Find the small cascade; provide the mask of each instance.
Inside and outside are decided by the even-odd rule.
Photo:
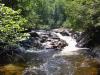
[[[65,43],[68,43],[68,46],[64,47],[61,52],[61,55],[74,55],[78,54],[77,51],[85,49],[85,50],[89,48],[80,48],[76,47],[77,43],[75,39],[70,36],[63,36],[59,33],[55,33],[59,38],[67,42]]]
[[[77,47],[77,43],[78,45],[82,45],[84,41],[85,40],[87,43],[87,40],[84,39],[80,40],[76,42],[76,38],[75,40],[71,35],[73,35],[73,33],[66,29],[58,29],[54,31],[53,30],[49,31],[43,30],[39,30],[30,32],[30,36],[25,40],[19,41],[18,44],[19,44],[18,48],[14,47],[9,47],[10,51],[9,53],[8,51],[8,55],[10,54],[13,56],[11,57],[10,55],[9,61],[14,60],[14,62],[7,65],[0,66],[0,75],[84,75],[100,75],[100,63],[97,63],[97,61],[99,62],[100,60],[96,60],[90,56],[88,56],[88,54],[90,50],[87,50],[91,47],[87,48],[81,48]],[[98,45],[96,45],[93,49],[91,55],[99,55],[97,56],[99,59],[100,55],[100,46]],[[74,36],[77,37],[77,35],[75,32]],[[21,61],[22,60],[25,62],[20,63]],[[19,61],[18,63],[14,63],[17,61]],[[2,55],[5,56],[5,55],[6,54]],[[83,47],[85,46],[81,46]],[[86,45],[85,47],[87,47]]]
[[[91,61],[92,62],[95,64],[95,63],[92,59],[92,61],[88,59],[86,56],[80,54],[82,53],[79,53],[79,50],[83,50],[83,49],[85,50],[89,48],[80,48],[76,46],[77,44],[76,39],[75,39],[69,35],[70,36],[64,36],[59,32],[52,31],[48,36],[46,32],[44,35],[44,32],[38,33],[39,34],[44,38],[45,35],[46,40],[42,41],[41,43],[43,47],[43,49],[40,49],[36,50],[32,49],[26,50],[26,55],[25,55],[28,60],[29,60],[28,63],[28,67],[23,71],[23,75],[84,75],[82,74],[91,75],[98,75],[94,73],[97,73],[97,68],[91,65]],[[94,74],[91,74],[92,69]],[[60,47],[62,43],[62,45],[65,45],[61,47]]]

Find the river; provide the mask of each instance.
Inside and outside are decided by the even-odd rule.
[[[10,64],[4,65],[0,67],[0,75],[100,75],[99,70],[100,72],[99,65],[100,67],[99,63],[97,63],[95,59],[90,57],[89,56],[85,54],[85,51],[89,48],[80,48],[76,47],[77,42],[76,41],[75,39],[70,36],[64,36],[59,33],[55,33],[55,31],[54,34],[56,34],[59,38],[63,40],[67,43],[68,43],[68,46],[65,46],[62,50],[48,49],[34,50],[31,49],[27,50],[28,53],[26,57],[29,58],[30,58],[32,59],[28,61],[27,64]]]

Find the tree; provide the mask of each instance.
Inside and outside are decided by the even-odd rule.
[[[25,29],[23,27],[26,25],[24,24],[28,21],[26,19],[21,17],[20,14],[21,11],[20,10],[16,11],[12,10],[13,9],[5,6],[3,5],[5,4],[0,4],[0,41],[1,41],[12,44],[13,43],[14,43],[20,39],[18,38],[23,36],[23,34],[19,32]]]
[[[60,27],[65,20],[66,17],[64,12],[65,12],[63,4],[64,2],[61,0],[21,0],[23,1],[19,1],[19,3],[18,8],[22,9],[22,13],[24,16],[25,17],[28,19],[28,26],[30,27],[25,27],[30,29],[33,28],[38,29],[38,28],[42,29],[40,28],[51,28]]]
[[[2,0],[2,4],[3,3],[8,6],[13,8],[14,10],[19,9],[21,9],[22,10],[21,15],[23,15],[23,17],[25,17],[28,21],[27,26],[26,24],[25,28],[30,29],[36,29],[47,28],[51,28],[60,27],[65,20],[66,19],[64,7],[64,0]]]
[[[80,30],[83,30],[88,28],[92,26],[95,26],[100,25],[100,6],[99,8],[100,4],[100,0],[69,0],[71,1],[67,1],[66,6],[66,12],[67,18],[65,24],[64,22],[64,26],[69,27]]]

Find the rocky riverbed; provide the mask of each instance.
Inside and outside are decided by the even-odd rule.
[[[6,62],[5,64],[1,65],[0,72],[2,75],[13,75],[13,74],[18,75],[18,74],[21,75],[86,75],[99,75],[99,63],[95,58],[98,57],[98,61],[99,61],[99,50],[100,48],[99,43],[96,42],[98,36],[95,36],[95,40],[94,40],[93,35],[88,36],[89,31],[85,36],[85,31],[84,33],[78,32],[73,32],[73,31],[68,29],[64,29],[60,28],[61,29],[54,29],[49,31],[45,30],[34,30],[28,33],[29,34],[31,34],[24,40],[18,41],[18,46],[9,46],[7,50],[4,50],[4,52],[0,53],[1,56],[0,59],[3,59],[3,61],[0,61],[1,64],[5,62]],[[15,72],[14,70],[12,74],[11,67],[12,68],[17,71]],[[11,72],[8,72],[8,67]],[[20,71],[20,74],[16,72],[19,71]],[[98,33],[100,32],[96,31],[94,32]],[[25,66],[23,66],[19,64],[23,64]],[[91,42],[93,41],[95,41],[95,43]],[[95,44],[96,45],[91,45],[91,44]],[[4,73],[6,73],[6,74],[2,74]],[[17,67],[16,65],[17,63]],[[10,68],[9,67],[10,65]]]

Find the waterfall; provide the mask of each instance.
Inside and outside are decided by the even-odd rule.
[[[70,36],[63,36],[59,33],[55,33],[59,38],[67,42],[65,43],[68,43],[68,46],[64,47],[61,52],[60,54],[63,55],[75,55],[79,53],[77,51],[85,49],[85,50],[89,48],[80,48],[76,47],[77,42],[76,41],[75,39]]]
[[[31,58],[32,60],[28,61],[29,68],[25,69],[24,73],[23,73],[23,75],[74,75],[75,72],[74,71],[76,71],[76,65],[75,65],[77,62],[79,62],[80,59],[82,59],[81,61],[83,61],[83,56],[80,55],[80,53],[78,51],[83,49],[88,49],[88,48],[78,48],[78,47],[76,47],[77,43],[76,40],[70,36],[68,36],[66,35],[66,36],[64,36],[60,32],[57,33],[57,32],[53,31],[52,33],[49,34],[52,34],[51,37],[48,36],[49,39],[51,39],[51,41],[50,40],[49,41],[48,40],[46,42],[42,43],[44,45],[45,44],[46,46],[45,45],[43,49],[39,49],[39,50],[32,50],[32,49],[26,50],[26,57],[27,57],[27,59],[30,59]],[[44,48],[52,43],[51,42],[56,42],[52,40],[58,40],[57,42],[58,42],[62,40],[64,41],[64,44],[66,42],[68,45],[61,48],[60,49],[53,49],[53,48]],[[41,33],[40,34],[42,36]],[[50,44],[48,42],[50,42]],[[79,63],[80,64],[81,62]],[[52,39],[52,38],[54,38]],[[62,48],[64,48],[62,49]],[[44,34],[43,35],[44,35]],[[46,35],[46,34],[45,34]],[[59,39],[59,40],[58,40]],[[57,44],[57,43],[56,43]],[[59,45],[58,45],[59,46]],[[61,50],[60,50],[61,49]],[[80,57],[81,57],[81,58]]]

